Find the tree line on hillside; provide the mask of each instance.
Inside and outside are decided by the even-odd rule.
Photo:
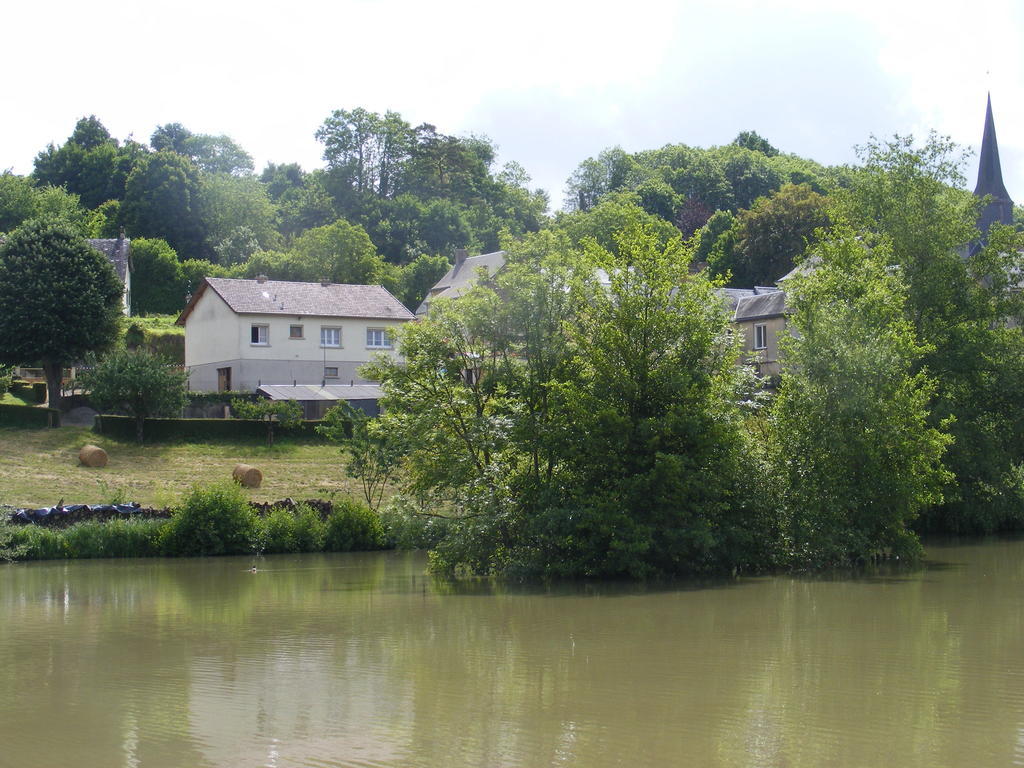
[[[31,217],[62,218],[87,237],[117,237],[122,230],[131,238],[137,275],[132,308],[136,314],[175,313],[204,276],[252,277],[262,273],[277,279],[381,283],[413,308],[448,267],[455,248],[488,252],[540,229],[562,230],[576,242],[590,236],[613,248],[610,235],[631,209],[638,206],[667,237],[678,232],[697,241],[697,259],[736,285],[771,284],[789,269],[815,227],[823,225],[829,192],[848,184],[849,171],[780,152],[752,130],[740,133],[730,144],[706,149],[679,144],[631,154],[614,147],[582,162],[567,181],[567,208],[550,216],[546,194],[530,188],[529,174],[515,161],[496,168],[496,147],[485,136],[447,136],[428,124],[412,126],[395,112],[379,114],[358,108],[333,112],[315,132],[323,147],[324,168],[307,171],[295,163],[271,164],[256,174],[251,156],[229,137],[193,133],[177,122],[156,127],[147,143],[113,138],[95,115],[80,119],[63,145],[49,145],[37,155],[32,175],[0,174],[0,232],[9,232]]]

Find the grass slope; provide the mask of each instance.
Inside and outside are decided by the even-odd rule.
[[[337,446],[304,444],[281,439],[271,448],[262,443],[202,444],[193,443],[144,445],[113,440],[79,427],[64,427],[57,429],[39,430],[0,428],[0,503],[20,507],[54,506],[63,496],[65,503],[102,503],[114,501],[137,501],[146,506],[162,507],[177,503],[183,493],[193,485],[229,479],[235,463],[248,463],[260,468],[264,476],[262,488],[245,491],[251,500],[263,502],[289,498],[362,498],[358,485],[344,473],[344,461]],[[81,467],[77,458],[80,447],[90,442],[106,449],[110,461],[103,470]]]

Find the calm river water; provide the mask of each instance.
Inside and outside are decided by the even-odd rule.
[[[996,542],[963,546],[932,546],[928,568],[912,573],[841,579],[753,578],[722,585],[588,585],[551,589],[444,587],[423,576],[425,558],[408,553],[263,558],[258,573],[249,573],[250,559],[86,561],[0,566],[0,767],[292,766],[1006,766],[1024,764],[1024,542]]]

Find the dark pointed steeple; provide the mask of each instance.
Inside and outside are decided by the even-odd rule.
[[[990,202],[984,207],[979,218],[978,225],[984,241],[992,223],[1013,225],[1013,204],[1003,182],[991,103],[991,97],[989,93],[980,157],[978,179],[974,194],[979,197],[991,196]]]

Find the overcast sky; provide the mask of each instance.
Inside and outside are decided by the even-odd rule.
[[[729,143],[741,129],[754,129],[781,149],[829,164],[855,161],[853,146],[875,136],[936,131],[976,152],[967,172],[972,189],[987,91],[991,90],[1006,184],[1015,201],[1024,203],[1024,118],[1023,3],[1001,0],[958,3],[888,0],[721,0],[715,3],[649,0],[614,3],[519,0],[514,2],[367,0],[265,2],[106,0],[56,2],[7,0],[3,8],[0,170],[29,173],[34,156],[50,142],[64,143],[78,118],[94,113],[115,137],[147,141],[156,125],[177,121],[197,133],[228,134],[254,156],[258,171],[268,162],[299,162],[306,170],[322,166],[315,130],[334,109],[396,110],[410,123],[430,122],[445,134],[486,134],[499,146],[500,162],[516,159],[551,196],[553,207],[562,205],[565,180],[580,161],[614,144],[633,151],[679,142],[700,146]]]

